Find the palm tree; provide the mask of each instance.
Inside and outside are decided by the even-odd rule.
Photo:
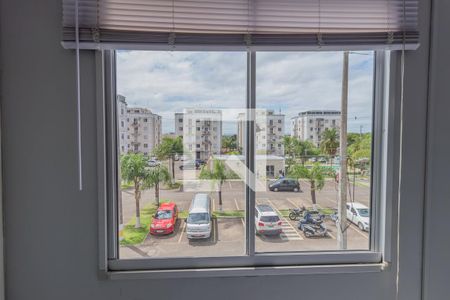
[[[322,140],[320,144],[320,148],[322,152],[323,153],[331,157],[330,163],[332,166],[333,162],[333,158],[336,154],[337,150],[339,146],[339,136],[337,131],[336,128],[330,128],[332,129],[327,128],[322,134]]]
[[[284,148],[286,159],[287,168],[288,172],[291,166],[291,165],[295,163],[295,158],[298,153],[299,144],[299,140],[294,137],[288,136],[284,136],[283,139]]]
[[[232,176],[231,175],[226,169],[225,164],[221,161],[214,159],[211,168],[210,168],[206,165],[203,167],[200,173],[200,179],[203,179],[212,180],[216,185],[217,183],[218,187],[219,209],[222,210],[222,186],[226,179],[227,179]]]
[[[134,192],[136,207],[136,219],[135,228],[141,228],[140,217],[140,209],[141,189],[145,180],[147,179],[148,175],[148,161],[143,154],[129,153],[130,154],[123,155],[120,160],[121,169],[121,173],[122,179],[128,182],[133,182],[134,186]]]
[[[328,167],[322,167],[319,163],[315,163],[311,169],[307,168],[301,165],[293,165],[287,176],[298,179],[303,178],[308,180],[310,184],[310,188],[311,198],[313,204],[313,208],[317,210],[316,192],[321,190],[325,184],[325,177],[330,176],[333,171]]]
[[[160,184],[163,183],[169,183],[171,178],[168,169],[164,166],[159,165],[154,167],[150,167],[148,171],[148,174],[144,181],[144,186],[147,187],[151,188],[155,187],[155,198],[156,206],[159,207],[160,201],[159,203],[159,198]]]
[[[170,137],[164,137],[161,142],[153,151],[154,155],[159,159],[162,160],[166,159],[170,159],[171,163],[171,167],[172,179],[173,181],[175,178],[175,155],[183,155],[183,146],[182,137],[178,137],[174,138]]]
[[[227,153],[231,151],[235,151],[237,148],[237,144],[236,135],[232,135],[230,136],[223,136],[222,139],[222,147],[225,153]]]

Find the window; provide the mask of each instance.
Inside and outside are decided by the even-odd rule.
[[[148,144],[144,144],[144,148],[148,148]]]
[[[135,126],[130,127],[133,152],[119,157],[114,149],[122,147],[112,134],[109,158],[117,158],[119,162],[108,162],[110,166],[127,167],[125,160],[145,154],[157,154],[157,159],[146,160],[144,172],[168,172],[156,183],[143,185],[142,195],[154,201],[140,202],[139,194],[126,189],[132,179],[126,177],[129,172],[117,172],[112,184],[117,190],[110,211],[118,213],[111,224],[118,225],[112,232],[118,234],[112,239],[112,260],[130,260],[132,265],[146,261],[145,266],[156,269],[172,266],[178,268],[197,266],[242,266],[265,265],[275,262],[288,265],[323,262],[319,257],[327,257],[326,262],[334,263],[338,249],[344,258],[340,262],[380,262],[379,248],[374,246],[376,226],[370,226],[369,232],[362,230],[351,219],[337,220],[348,225],[343,229],[335,225],[337,188],[345,177],[349,181],[346,201],[362,204],[361,215],[368,215],[371,223],[373,203],[372,183],[373,163],[372,144],[378,146],[377,129],[371,126],[379,121],[372,108],[381,105],[373,100],[375,53],[359,51],[351,54],[348,105],[347,145],[352,161],[346,170],[351,176],[339,175],[340,156],[338,151],[345,145],[339,145],[340,121],[333,120],[336,131],[319,129],[309,138],[296,138],[293,126],[287,125],[285,120],[294,117],[323,126],[311,117],[335,114],[340,108],[342,52],[267,52],[249,47],[248,51],[210,52],[116,51],[117,94],[123,94],[131,106],[140,106],[135,112],[151,111],[161,116],[161,128],[155,128],[154,137],[164,136],[163,140],[144,153]],[[273,134],[273,120],[266,121],[268,116],[280,118],[278,130],[284,132],[283,143],[273,148],[278,139],[271,136],[264,144],[255,143],[268,133],[259,129],[269,125]],[[162,225],[155,216],[158,207],[173,204],[180,208],[178,219]],[[176,133],[175,116],[181,112],[197,132],[192,135]],[[129,77],[144,78],[140,72],[147,72],[148,87],[131,87]],[[290,209],[304,206],[307,210],[300,219],[289,219]],[[158,101],[143,101],[138,93],[157,95]],[[128,68],[130,61],[140,59],[146,68]],[[213,123],[217,131],[201,130],[206,121]],[[348,239],[345,246],[337,242],[337,235]],[[137,213],[132,214],[137,202],[143,205]],[[325,97],[323,82],[327,82]],[[212,256],[215,260],[201,260]],[[117,106],[108,116],[113,116]],[[166,86],[170,77],[170,89]]]

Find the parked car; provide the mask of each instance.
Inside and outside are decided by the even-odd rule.
[[[255,210],[255,227],[256,233],[260,234],[269,235],[279,235],[282,231],[282,222],[277,214],[271,206],[263,204],[261,205],[256,205]]]
[[[200,166],[196,161],[183,161],[183,162],[179,167],[180,170],[197,170],[201,167]]]
[[[154,216],[152,222],[150,226],[150,233],[154,235],[159,234],[169,234],[174,232],[175,226],[178,216],[178,210],[176,204],[172,202],[167,203],[161,203]]]
[[[158,166],[160,165],[160,161],[159,161],[155,159],[150,159],[148,162],[148,166],[153,167]]]
[[[347,204],[347,219],[351,222],[355,224],[363,231],[369,231],[370,229],[370,209],[364,205],[360,203],[354,202]]]
[[[212,222],[211,221],[212,216],[211,205],[211,200],[208,194],[200,193],[195,194],[190,207],[188,216],[186,220],[186,231],[188,239],[208,239],[211,235]]]
[[[298,181],[299,180],[288,178],[281,178],[270,184],[269,185],[269,190],[272,191],[276,192],[281,191],[292,191],[296,192],[300,191],[300,185]]]
[[[318,162],[323,163],[327,163],[327,159],[325,158],[319,158]]]
[[[195,162],[197,164],[200,166],[207,164],[206,163],[206,161],[202,159],[196,159]]]

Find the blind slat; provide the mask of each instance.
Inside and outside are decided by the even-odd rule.
[[[86,43],[173,43],[208,44],[215,45],[230,44],[252,46],[260,44],[275,46],[296,44],[327,45],[353,45],[384,46],[391,49],[393,45],[409,44],[409,48],[418,44],[418,0],[78,0],[79,6],[80,41]],[[63,41],[74,42],[75,12],[75,0],[63,0]]]

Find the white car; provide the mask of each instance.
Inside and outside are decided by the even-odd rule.
[[[151,167],[155,167],[160,165],[160,162],[158,160],[154,159],[150,159],[148,162],[148,166]]]
[[[282,231],[282,222],[277,214],[274,210],[270,205],[256,205],[255,216],[255,229],[258,234],[273,235],[279,235]]]
[[[347,203],[347,219],[351,222],[355,224],[363,231],[369,231],[370,229],[370,209],[364,205],[360,203],[354,202],[350,203]]]

